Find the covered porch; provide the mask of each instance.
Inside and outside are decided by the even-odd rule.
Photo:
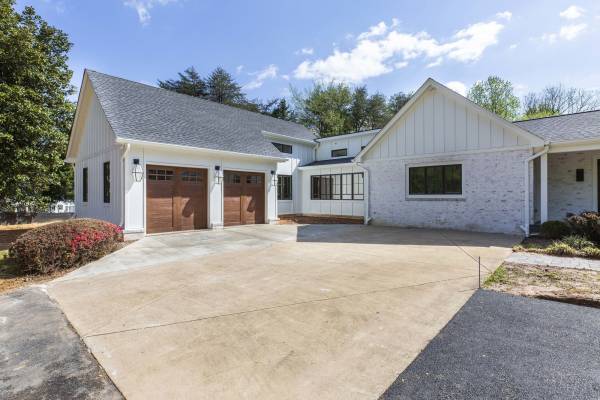
[[[563,220],[570,214],[580,213],[584,211],[598,211],[598,205],[600,149],[600,143],[586,143],[581,145],[562,146],[558,145],[550,146],[539,152],[537,157],[533,158],[529,164],[529,187],[530,191],[529,208],[529,223],[527,227],[527,233],[535,233],[541,223],[551,220]]]

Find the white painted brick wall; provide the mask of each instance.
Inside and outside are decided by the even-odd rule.
[[[600,151],[590,151],[584,152],[554,153],[549,155],[548,162],[548,205],[549,219],[554,220],[560,220],[565,218],[567,213],[577,213],[589,210],[594,210],[594,187],[593,180],[595,159],[600,158]],[[576,182],[576,169],[584,169],[584,182]]]
[[[365,163],[370,172],[370,207],[373,224],[468,230],[475,231],[521,234],[525,201],[525,171],[524,162],[532,153],[527,150],[517,150],[445,156],[427,157],[416,159],[371,160]],[[419,200],[406,198],[406,165],[425,163],[447,163],[450,162],[463,162],[463,199]]]

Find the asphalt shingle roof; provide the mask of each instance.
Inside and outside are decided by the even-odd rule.
[[[299,139],[312,140],[316,137],[311,131],[301,125],[252,112],[181,94],[93,71],[86,70],[101,105],[116,136],[120,138],[186,146],[274,157],[284,157],[261,132],[265,131]]]
[[[518,126],[545,140],[556,143],[577,140],[600,138],[600,110],[584,112],[551,117],[513,122]]]

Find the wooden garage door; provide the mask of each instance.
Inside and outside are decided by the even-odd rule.
[[[265,203],[264,205],[265,178],[264,174],[260,173],[243,172],[235,171],[224,171],[224,226],[264,223],[265,219]]]
[[[147,233],[156,233],[207,228],[207,170],[202,169],[147,165],[147,194],[147,222],[146,229]]]

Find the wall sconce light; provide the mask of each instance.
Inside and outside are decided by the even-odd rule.
[[[132,174],[133,177],[135,182],[141,182],[143,178],[143,169],[139,162],[140,160],[136,158],[137,159],[133,159],[133,163]]]
[[[215,165],[214,170],[215,170],[214,175],[215,184],[220,184],[222,180],[222,176],[220,171],[220,167],[219,165]]]
[[[276,171],[272,170],[270,171],[272,179],[272,183],[273,185],[277,185],[277,178]]]

